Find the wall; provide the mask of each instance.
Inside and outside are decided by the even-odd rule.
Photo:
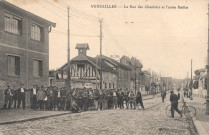
[[[48,27],[44,21],[41,22],[41,21],[35,18],[23,13],[15,8],[15,9],[9,7],[5,5],[0,5],[0,81],[4,81],[12,83],[12,85],[16,85],[18,88],[20,83],[24,82],[27,88],[31,88],[34,83],[36,83],[39,85],[49,86],[48,85],[49,61],[49,57],[48,53],[49,47],[49,40]],[[22,33],[21,35],[17,35],[9,33],[4,31],[4,14],[5,12],[18,16],[22,18]],[[16,77],[12,76],[9,76],[8,73],[7,69],[8,69],[7,57],[9,54],[14,55],[16,55],[20,57],[20,76]],[[44,28],[44,42],[42,42],[31,40],[30,35],[30,27],[32,22],[34,22]],[[43,76],[41,77],[35,78],[33,75],[33,59],[37,59],[42,60],[43,66]],[[27,47],[28,49],[28,54],[27,51]]]

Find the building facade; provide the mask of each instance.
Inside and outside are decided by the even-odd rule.
[[[124,64],[110,57],[104,56],[102,56],[103,61],[107,64],[117,72],[117,84],[116,89],[119,89],[123,91],[130,90],[131,86],[131,68],[130,68]]]
[[[115,69],[114,69],[103,60],[102,61],[102,69],[100,69],[100,58],[98,57],[94,58],[86,55],[87,54],[87,50],[89,50],[89,46],[87,43],[77,44],[75,49],[79,50],[78,51],[78,55],[71,60],[70,63],[71,84],[71,88],[85,88],[83,87],[95,89],[100,88],[100,70],[102,70],[102,89],[115,89],[117,85],[117,73]],[[59,68],[56,72],[57,72],[56,85],[59,87],[65,87],[65,82],[67,78],[67,72],[68,66],[69,65],[65,64],[63,66]]]
[[[130,72],[130,89],[134,91],[137,90],[138,90],[142,87],[140,86],[144,86],[143,83],[143,74],[142,70],[143,66],[141,62],[137,59],[132,57],[133,58],[130,58],[124,55],[124,56],[121,57],[120,62],[121,63],[125,65],[131,69]]]
[[[48,86],[49,82],[48,78],[49,68],[49,33],[52,27],[56,27],[56,24],[46,20],[29,12],[22,9],[7,2],[3,0],[0,3],[0,81],[8,83],[17,87],[19,87],[20,83],[24,83],[26,88],[30,88],[35,83],[39,85],[43,85]]]

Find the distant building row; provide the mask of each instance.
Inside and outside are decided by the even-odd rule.
[[[150,90],[151,82],[155,82],[159,86],[161,78],[157,75],[152,74],[148,71],[142,71],[143,66],[141,62],[134,58],[130,58],[126,56],[122,56],[122,57],[118,59],[114,59],[114,57],[109,57],[102,55],[102,69],[100,69],[100,56],[93,57],[87,56],[87,50],[89,50],[89,46],[86,42],[82,44],[76,44],[76,48],[78,51],[78,55],[72,59],[70,63],[71,83],[71,88],[91,88],[95,89],[96,88],[100,88],[100,70],[102,70],[102,89],[122,89],[123,91],[128,90],[135,90],[135,86],[137,90],[141,89],[146,90]],[[67,77],[67,71],[68,67],[67,63],[55,71],[50,71],[50,84],[55,85],[59,87],[64,87]]]

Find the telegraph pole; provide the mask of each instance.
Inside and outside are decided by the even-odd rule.
[[[190,100],[193,100],[192,93],[193,85],[192,72],[192,58],[191,60],[191,78],[190,87],[191,91]]]
[[[102,35],[103,37],[102,32],[102,25],[103,19],[101,19],[99,20],[100,26],[100,88],[102,91],[102,83],[103,85],[102,80]]]
[[[209,115],[209,3],[208,6],[208,15],[207,13],[208,17],[208,54],[207,67],[206,65],[207,69],[207,90],[206,103],[206,114]]]
[[[68,37],[67,42],[67,49],[68,47],[67,52],[67,68],[68,66],[67,71],[67,76],[66,87],[67,89],[70,85],[71,88],[71,82],[70,67],[70,14],[69,16],[70,12],[70,8],[68,5],[67,9],[68,13],[67,17],[68,19],[68,28],[67,33]]]
[[[136,93],[136,57],[135,59],[135,95]]]

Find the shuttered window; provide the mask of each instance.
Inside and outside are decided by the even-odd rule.
[[[5,31],[8,32],[19,35],[23,34],[22,33],[22,19],[20,18],[7,13],[5,15]]]
[[[33,24],[31,26],[31,39],[39,41],[44,41],[44,33],[43,28],[37,25]]]
[[[42,61],[40,60],[33,60],[33,73],[34,77],[42,77],[43,75],[43,69],[42,66],[43,68]]]
[[[8,55],[8,75],[15,76],[19,76],[20,74],[20,57],[16,56],[14,56]]]

